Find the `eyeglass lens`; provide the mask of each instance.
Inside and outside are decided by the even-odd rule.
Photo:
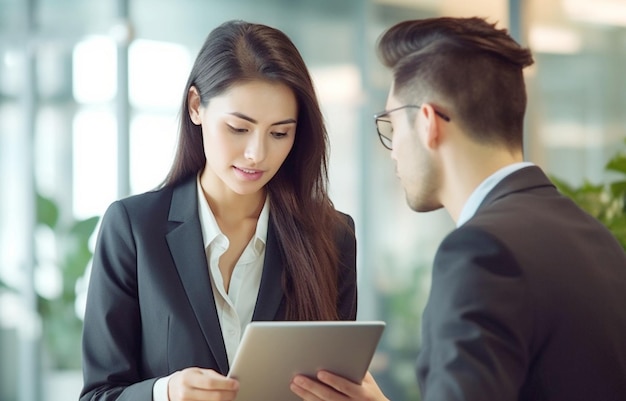
[[[393,130],[392,126],[391,121],[387,120],[379,119],[376,122],[377,127],[380,139],[382,143],[386,148],[390,149],[392,148]]]

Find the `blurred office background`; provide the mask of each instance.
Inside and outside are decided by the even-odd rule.
[[[337,208],[352,215],[356,220],[359,254],[359,319],[382,319],[389,323],[371,369],[390,399],[420,399],[413,372],[420,339],[419,318],[428,293],[431,260],[439,242],[454,226],[445,211],[417,215],[409,210],[388,153],[378,142],[372,115],[384,108],[390,76],[378,61],[374,52],[376,40],[384,29],[401,20],[445,15],[486,17],[511,31],[517,40],[533,49],[537,63],[526,71],[529,96],[526,157],[572,185],[606,180],[605,162],[623,147],[626,134],[626,0],[329,0],[0,0],[0,401],[77,400],[80,384],[80,323],[96,220],[113,200],[154,188],[162,181],[171,163],[177,134],[177,114],[189,68],[208,32],[224,20],[241,19],[272,25],[289,34],[312,71],[328,127],[331,142],[330,189]]]

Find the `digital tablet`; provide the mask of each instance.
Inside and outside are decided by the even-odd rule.
[[[357,383],[361,382],[368,368],[382,334],[385,324],[381,321],[300,321],[298,322],[251,322],[246,328],[228,375],[239,381],[239,390],[236,401],[296,401],[300,399],[289,389],[292,378],[298,373],[314,378],[318,370],[328,370]]]

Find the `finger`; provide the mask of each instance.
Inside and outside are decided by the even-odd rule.
[[[361,385],[352,382],[340,376],[331,373],[327,371],[319,371],[317,375],[318,380],[337,391],[341,393],[349,396],[352,398],[360,393]]]
[[[350,400],[373,401],[389,401],[381,391],[373,377],[368,371],[366,373],[360,385],[346,379],[328,372],[322,372],[324,371],[318,373],[318,380],[333,388],[338,392],[345,394]]]
[[[364,386],[365,385],[372,385],[378,387],[373,377],[369,371],[367,371],[365,376],[362,382]]]
[[[227,378],[214,371],[197,368],[188,368],[174,374],[168,384],[168,394],[171,401],[190,401],[194,400],[201,401],[228,401],[232,400],[236,397],[239,383],[235,380]]]
[[[294,380],[290,384],[290,390],[304,401],[322,401],[312,393],[303,387],[297,384],[299,382]]]
[[[197,374],[193,376],[192,386],[197,388],[209,390],[219,390],[232,391],[238,389],[238,381],[234,379],[226,377],[211,369],[197,369]]]
[[[343,395],[339,393],[332,388],[301,375],[297,375],[293,380],[292,383],[306,391],[307,398],[302,397],[307,401],[315,401],[319,400],[326,401],[345,401],[349,399]],[[303,395],[296,393],[300,396]]]
[[[238,391],[212,390],[206,390],[189,388],[185,388],[177,392],[172,392],[170,396],[170,401],[231,401],[235,399]]]

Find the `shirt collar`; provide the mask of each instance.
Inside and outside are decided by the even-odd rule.
[[[499,182],[512,173],[525,167],[531,166],[534,164],[530,162],[518,162],[506,166],[500,169],[482,181],[476,189],[472,193],[464,205],[457,221],[456,226],[459,227],[473,217],[480,205],[487,195]]]
[[[266,244],[266,240],[267,236],[269,219],[270,205],[269,196],[266,196],[265,202],[261,212],[258,219],[257,224],[255,235],[255,243],[254,241],[255,250],[259,253],[263,250]]]
[[[199,215],[203,239],[204,248],[207,249],[211,242],[221,235],[223,235],[218,225],[214,215],[204,195],[200,182],[200,174],[197,177],[197,191]],[[254,249],[257,254],[263,251],[266,241],[268,228],[270,203],[267,195],[262,211],[259,216],[254,237]]]

